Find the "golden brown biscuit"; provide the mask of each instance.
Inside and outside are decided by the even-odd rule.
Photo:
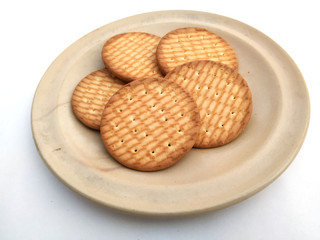
[[[127,82],[142,78],[151,77],[163,77],[157,65],[155,55],[157,46],[161,38],[152,34],[140,32],[129,32],[116,35],[106,41],[102,49],[102,59],[107,69],[114,75],[120,79]]]
[[[195,102],[191,96],[181,87],[176,83],[158,78],[148,78],[134,81],[126,85],[111,97],[106,106],[103,114],[100,131],[102,140],[107,150],[117,161],[126,166],[133,169],[145,171],[154,171],[166,168],[174,164],[186,154],[191,149],[194,144],[199,131],[199,113]]]
[[[171,31],[162,38],[159,43],[156,54],[158,65],[162,73],[166,74],[178,66],[185,63],[198,60],[210,60],[223,63],[234,69],[238,69],[238,60],[235,52],[229,43],[217,34],[206,29],[194,27],[190,27],[186,28],[182,28]]]
[[[240,74],[236,71],[223,64],[206,60],[201,60],[183,64],[167,74],[166,79],[176,82],[187,90],[193,97],[196,102],[200,112],[200,119],[201,123],[200,132],[194,147],[202,148],[217,147],[230,142],[240,135],[249,122],[252,112],[252,97],[251,92],[247,83]]]
[[[74,90],[72,97],[72,108],[74,113],[79,120],[85,125],[91,128],[98,130],[100,129],[101,116],[106,103],[112,95],[124,85],[123,82],[111,76],[106,69],[102,69],[95,71],[88,75],[80,81]]]

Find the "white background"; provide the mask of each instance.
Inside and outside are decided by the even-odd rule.
[[[318,1],[221,1],[172,1],[120,1],[37,1],[0,1],[0,78],[1,84],[0,107],[0,239],[166,239],[320,239],[320,157],[319,153],[320,119],[320,57],[320,22]],[[259,29],[274,40],[287,51],[301,70],[309,89],[311,105],[311,119],[307,136],[299,153],[288,169],[270,186],[247,200],[223,210],[188,217],[162,218],[130,215],[100,206],[87,200],[68,189],[49,171],[38,154],[32,138],[30,118],[33,95],[42,76],[53,60],[67,47],[84,35],[101,26],[121,18],[145,12],[172,9],[180,9],[206,11],[233,18]]]

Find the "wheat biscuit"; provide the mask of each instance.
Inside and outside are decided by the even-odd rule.
[[[187,28],[181,28],[171,31],[164,36],[163,36],[158,45],[156,54],[158,65],[162,73],[166,74],[178,66],[185,63],[198,60],[210,60],[223,63],[234,69],[238,69],[238,60],[235,52],[229,43],[220,36],[206,29],[195,27],[189,27]]]
[[[176,82],[186,89],[193,97],[196,102],[199,109],[201,126],[199,134],[194,147],[203,148],[216,147],[228,143],[238,137],[247,125],[250,119],[252,112],[252,97],[251,92],[247,83],[240,74],[236,71],[223,64],[212,61],[203,60],[183,64],[167,74],[166,79]]]
[[[91,73],[82,79],[74,89],[71,102],[73,111],[77,118],[85,125],[91,128],[98,130],[100,129],[100,125],[102,113],[106,103],[114,93],[124,85],[124,82],[111,76],[109,72],[105,69],[101,69]]]
[[[156,49],[161,37],[152,34],[141,32],[129,32],[116,35],[107,40],[102,49],[102,59],[107,69],[115,76],[124,81],[129,82],[140,78],[153,77],[163,77],[157,65],[156,58]]]
[[[133,81],[127,84],[111,97],[107,104],[103,113],[100,132],[103,143],[110,154],[120,163],[130,168],[143,171],[154,171],[166,168],[174,164],[186,154],[193,146],[199,131],[199,113],[195,102],[188,92],[177,84],[169,81],[158,78],[148,78]]]

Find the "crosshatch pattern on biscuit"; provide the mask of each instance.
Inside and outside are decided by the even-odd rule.
[[[72,107],[75,114],[78,119],[85,125],[91,128],[98,130],[100,129],[100,125],[102,113],[105,106],[107,102],[113,94],[121,88],[124,84],[123,82],[111,76],[106,69],[100,69],[90,74],[81,80],[76,87],[73,93],[72,98]]]
[[[191,62],[178,67],[173,71],[168,74],[165,78],[176,82],[186,89],[192,95],[196,102],[200,112],[201,125],[199,135],[194,147],[206,148],[209,147],[215,147],[223,145],[235,139],[244,129],[248,123],[252,112],[252,97],[251,92],[247,83],[240,74],[225,65],[211,61],[199,61]]]
[[[139,170],[148,171],[159,170],[171,166],[186,154],[193,146],[199,130],[199,114],[196,104],[193,99],[185,90],[175,83],[161,79],[149,78],[150,79],[137,80],[130,83],[115,94],[110,100],[104,110],[101,129],[102,140],[110,154],[121,163],[127,167]]]
[[[180,28],[172,31],[166,34],[161,40],[157,49],[157,60],[161,71],[165,74],[172,70],[177,66],[187,62],[198,60],[210,60],[223,63],[234,69],[238,69],[238,60],[235,52],[229,43],[217,34],[202,28]]]
[[[111,38],[107,41],[103,47],[102,52],[102,58],[107,69],[113,73],[117,77],[127,82],[129,82],[140,78],[151,77],[163,77],[158,67],[156,60],[156,49],[161,37],[152,34],[139,32],[130,32],[128,33],[119,34]]]

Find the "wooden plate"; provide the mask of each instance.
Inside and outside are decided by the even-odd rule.
[[[67,48],[51,65],[41,80],[35,94],[32,109],[32,127],[34,139],[40,154],[51,171],[64,183],[76,192],[94,201],[106,206],[131,212],[156,215],[179,215],[195,213],[222,208],[246,199],[265,187],[278,177],[290,164],[298,152],[303,142],[309,122],[310,109],[308,92],[303,78],[296,65],[283,49],[262,33],[245,24],[229,18],[209,13],[189,11],[160,11],[133,16],[106,25],[88,34]],[[101,141],[99,133],[83,126],[73,115],[71,107],[71,98],[72,92],[78,82],[89,73],[102,67],[101,48],[106,40],[116,34],[129,31],[144,31],[161,36],[173,29],[188,26],[204,27],[219,34],[231,44],[239,57],[239,71],[247,81],[253,94],[253,114],[249,124],[241,136],[234,141],[222,147],[211,149],[194,149],[177,164],[166,170],[155,172],[141,172],[128,169],[119,164],[108,155]]]

